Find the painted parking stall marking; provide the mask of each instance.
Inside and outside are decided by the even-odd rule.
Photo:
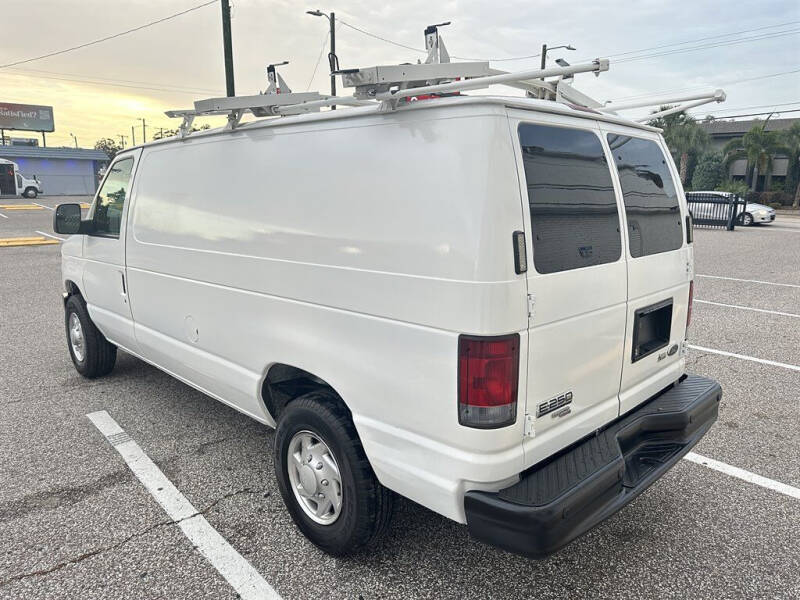
[[[734,466],[697,454],[693,452],[689,452],[684,457],[684,459],[707,467],[765,488],[776,491],[796,499],[800,500],[800,489],[756,474]]]
[[[57,239],[49,239],[43,236],[35,236],[33,237],[0,238],[0,247],[9,247],[26,246],[43,245],[58,244],[61,242]]]
[[[0,204],[0,209],[5,210],[12,210],[10,211],[19,210],[43,210],[43,206],[35,204]]]
[[[758,280],[745,279],[721,276],[707,275],[695,274],[696,278],[697,277],[724,280],[769,285],[787,287],[800,289],[800,285],[796,284],[781,283]]]
[[[688,348],[703,352],[745,360],[767,365],[783,368],[800,372],[800,366],[749,356],[706,347],[688,344]]]
[[[55,210],[54,208],[38,203],[34,202],[31,204],[34,204],[48,210],[54,211]]]
[[[135,441],[105,410],[86,414],[90,420],[122,457],[128,466],[148,491],[203,556],[209,561],[234,589],[240,597],[246,600],[280,600],[280,596],[246,559],[239,554],[208,522],[152,461]]]
[[[704,304],[749,311],[795,318],[800,318],[800,314],[769,310],[743,306],[739,305],[735,305],[703,300],[698,299],[694,299],[694,303]]]
[[[37,230],[36,233],[38,233],[49,238],[60,241],[64,241],[67,239],[57,236],[41,231]]]

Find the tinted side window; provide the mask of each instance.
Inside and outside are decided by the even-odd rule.
[[[655,142],[621,135],[608,134],[608,142],[618,170],[628,223],[630,253],[633,258],[679,249],[684,239],[677,193],[666,159],[660,148]]]
[[[123,214],[124,204],[129,193],[133,158],[121,160],[110,167],[110,171],[98,194],[93,216],[95,233],[115,237],[119,237],[121,219]]]
[[[520,124],[519,131],[531,216],[534,265],[538,273],[551,273],[613,262],[621,257],[620,221],[611,177],[600,139],[590,131],[530,124]]]

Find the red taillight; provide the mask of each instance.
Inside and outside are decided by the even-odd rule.
[[[466,426],[481,428],[496,428],[515,423],[516,415],[520,347],[520,339],[518,334],[499,337],[480,337],[463,335],[459,337],[458,352],[458,377],[459,423]]]
[[[687,314],[687,320],[686,325],[687,331],[691,322],[693,302],[693,290],[694,282],[690,280],[689,294]]]

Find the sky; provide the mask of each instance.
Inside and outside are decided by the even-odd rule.
[[[800,90],[800,2],[796,0],[661,0],[570,2],[551,0],[462,0],[377,2],[365,0],[325,0],[323,5],[298,0],[231,0],[236,93],[244,96],[266,89],[265,65],[289,59],[290,63],[279,70],[293,91],[329,91],[326,18],[304,14],[307,9],[334,11],[339,22],[335,36],[341,69],[417,61],[425,55],[366,35],[351,27],[415,48],[424,47],[423,30],[427,24],[452,21],[440,31],[451,55],[481,59],[501,59],[539,54],[543,43],[553,46],[572,44],[576,51],[556,50],[548,54],[548,66],[561,57],[573,64],[597,57],[610,57],[611,69],[596,78],[590,74],[576,75],[575,87],[600,101],[656,98],[669,93],[689,93],[722,87],[727,93],[727,102],[692,110],[698,118],[710,113],[717,117],[785,110],[776,116],[800,117]],[[145,119],[147,140],[158,127],[173,128],[179,123],[162,114],[168,109],[191,108],[194,100],[225,95],[220,2],[215,3],[115,39],[40,60],[0,68],[0,102],[53,105],[57,131],[47,135],[49,146],[74,145],[73,133],[81,147],[92,147],[99,138],[126,136],[126,146],[131,144],[131,126],[139,144]],[[199,5],[209,0],[3,0],[3,34],[0,38],[0,65],[21,61],[109,36]],[[493,67],[509,70],[537,69],[540,59],[534,58],[491,63]],[[504,87],[500,93],[514,95],[521,93]],[[14,137],[32,137],[28,132],[13,132]],[[648,114],[644,109],[627,113],[633,116]]]

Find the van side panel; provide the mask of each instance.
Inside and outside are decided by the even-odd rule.
[[[513,151],[504,108],[483,106],[368,116],[349,121],[246,130],[146,148],[141,160],[127,252],[130,301],[142,356],[264,422],[273,423],[259,399],[260,383],[271,365],[279,361],[305,369],[329,382],[348,404],[371,464],[384,485],[434,510],[463,523],[463,489],[513,480],[522,468],[522,410],[515,425],[490,431],[461,427],[457,415],[457,341],[459,333],[495,335],[519,331],[526,349],[527,313],[525,277],[514,272],[511,232],[523,229]],[[519,390],[526,389],[521,369]]]

